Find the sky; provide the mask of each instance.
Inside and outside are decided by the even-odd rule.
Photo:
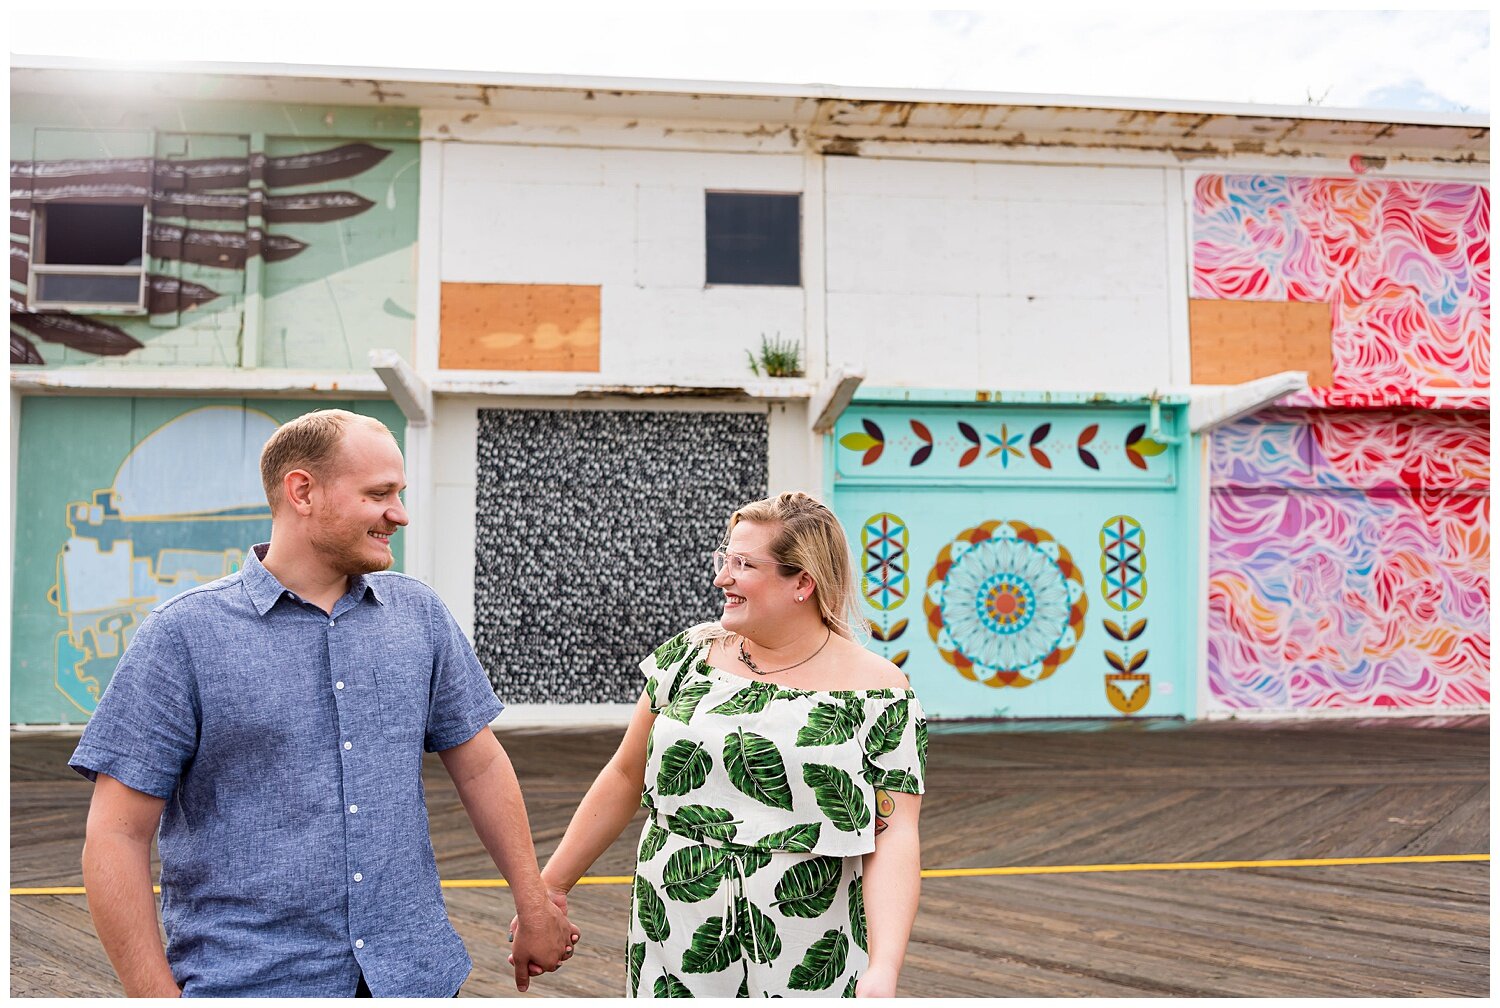
[[[836,4],[787,10],[730,8],[706,4],[646,9],[617,3],[599,11],[418,2],[303,3],[264,2],[128,5],[53,1],[11,14],[9,50],[14,54],[70,56],[132,61],[195,60],[489,71],[520,73],[1009,92],[1488,114],[1490,106],[1489,14],[1481,11],[1246,11],[1075,9],[1034,12],[839,9]]]

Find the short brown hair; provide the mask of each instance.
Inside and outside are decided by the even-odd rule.
[[[286,474],[298,468],[326,477],[333,475],[339,447],[346,429],[353,425],[362,425],[394,436],[384,424],[374,418],[340,409],[325,409],[306,413],[281,425],[263,447],[260,458],[260,468],[264,487],[273,515],[277,508]]]

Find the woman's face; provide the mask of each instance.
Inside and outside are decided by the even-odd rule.
[[[724,592],[724,606],[721,621],[726,630],[751,636],[754,628],[770,626],[790,615],[796,606],[797,576],[790,568],[781,566],[771,557],[770,546],[780,531],[777,526],[740,520],[732,530],[725,551],[730,557],[714,578],[714,585]]]

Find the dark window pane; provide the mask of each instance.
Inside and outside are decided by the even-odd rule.
[[[707,192],[706,196],[707,278],[708,284],[744,284],[800,286],[800,195]]]
[[[45,235],[42,244],[46,264],[118,266],[140,264],[143,251],[143,206],[101,205],[48,203],[44,212]]]
[[[139,276],[121,276],[74,274],[37,274],[37,297],[42,302],[109,305],[136,305],[140,302],[141,284]]]

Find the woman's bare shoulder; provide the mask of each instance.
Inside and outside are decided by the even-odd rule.
[[[847,667],[858,682],[856,689],[910,689],[908,677],[893,662],[851,641],[847,645],[846,659]]]

